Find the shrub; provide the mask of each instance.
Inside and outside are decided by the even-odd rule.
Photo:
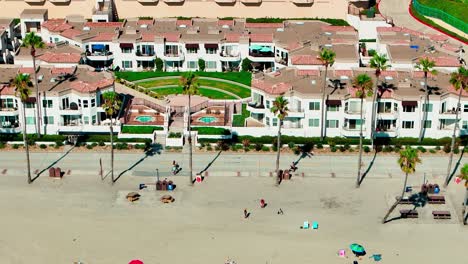
[[[350,147],[349,143],[345,143],[344,146],[345,150],[349,150],[350,148]]]
[[[157,58],[156,57],[155,62],[156,71],[160,72],[163,71],[164,63],[164,62],[161,58]]]
[[[267,146],[262,146],[261,151],[268,152],[270,151],[270,148]]]
[[[93,145],[88,145],[90,144],[86,145],[86,148],[89,149],[93,149]]]
[[[260,151],[263,147],[263,144],[259,143],[256,143],[255,145],[255,149],[256,151]]]
[[[19,148],[19,144],[13,144],[12,148],[14,149],[18,149]]]
[[[170,132],[168,136],[170,138],[178,138],[182,137],[182,134],[179,132]]]
[[[454,154],[459,154],[460,151],[458,147],[455,147],[453,150]]]
[[[117,143],[115,146],[115,148],[119,150],[123,150],[128,149],[128,144],[126,143]]]
[[[206,64],[205,60],[201,59],[198,59],[198,63],[199,71],[200,71],[204,72],[205,70]]]
[[[272,150],[276,152],[278,149],[277,144],[273,144],[271,148]]]
[[[373,57],[376,53],[377,52],[373,49],[369,49],[368,52],[368,56]]]
[[[145,149],[146,145],[145,147],[145,144],[137,144],[133,146],[136,148],[134,149]]]
[[[253,70],[252,69],[252,64],[251,66],[252,61],[250,59],[246,58],[244,58],[241,63],[241,71],[245,72]]]
[[[193,132],[194,131],[197,131],[199,135],[229,135],[231,134],[230,130],[224,128],[210,127],[192,127]]]
[[[443,148],[443,151],[446,153],[450,153],[451,149],[450,145],[449,144],[445,144]]]
[[[232,144],[230,148],[231,150],[232,151],[237,151],[238,150],[237,145],[233,144],[233,146]]]
[[[336,152],[337,150],[338,149],[334,146],[333,146],[330,148],[331,152]]]
[[[208,150],[206,151],[212,151],[213,149],[211,145],[208,145],[206,149]]]
[[[104,141],[99,141],[98,144],[100,146],[105,146],[105,145]]]
[[[436,146],[435,149],[436,150],[438,151],[442,149],[441,148],[440,146]]]
[[[249,139],[245,139],[243,140],[242,141],[242,146],[245,148],[243,149],[248,149],[250,145],[250,140]]]
[[[433,154],[437,152],[435,149],[430,149],[429,152]]]
[[[340,151],[341,152],[345,152],[346,150],[345,146],[338,146],[338,147]]]
[[[46,149],[47,147],[48,146],[44,144],[40,144],[39,148],[40,147],[42,149]]]
[[[363,146],[363,150],[365,153],[369,153],[370,151],[370,147],[368,146]]]
[[[392,146],[388,145],[384,147],[383,147],[382,151],[385,152],[389,153],[387,152],[393,152],[394,150]]]
[[[348,149],[349,152],[354,152],[356,150],[353,148]]]
[[[56,142],[55,140],[55,145],[58,147],[63,146],[63,141],[59,140],[57,140]]]
[[[289,149],[293,150],[294,148],[295,150],[295,143],[293,142],[289,142],[288,145]]]
[[[321,143],[317,143],[317,149],[323,149],[323,144]]]
[[[151,134],[155,131],[160,131],[164,129],[163,127],[157,126],[132,126],[124,125],[122,128],[122,129],[121,133],[138,134]]]
[[[293,149],[293,153],[296,155],[299,155],[301,152],[301,148],[297,146]]]
[[[422,153],[425,153],[427,151],[424,147],[420,146],[418,146],[417,149],[419,151]]]

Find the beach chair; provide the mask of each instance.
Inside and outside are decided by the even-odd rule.
[[[309,229],[309,222],[308,221],[304,221],[302,228],[303,229]]]
[[[377,262],[381,260],[382,259],[382,255],[380,254],[374,254],[371,256],[369,257],[375,259],[373,260]]]
[[[341,257],[346,257],[346,253],[345,249],[340,249],[338,252],[338,256]]]
[[[313,230],[314,229],[318,229],[318,222],[314,221],[312,225]]]

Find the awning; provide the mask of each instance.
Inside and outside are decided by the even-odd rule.
[[[133,44],[131,43],[120,43],[120,48],[128,48],[132,49],[133,48]]]
[[[199,49],[199,44],[197,43],[186,43],[185,46],[187,49]]]
[[[258,45],[254,45],[250,46],[250,49],[253,50],[258,50],[262,49],[262,46]]]
[[[263,47],[258,51],[263,52],[272,52],[272,49],[269,47]]]
[[[91,45],[92,49],[95,50],[103,50],[105,49],[105,45],[101,44],[95,44]]]
[[[417,101],[402,101],[402,106],[408,106],[413,107],[411,106],[417,107],[418,103]]]
[[[329,106],[341,106],[341,100],[326,100],[326,105]]]
[[[218,48],[218,44],[213,43],[213,44],[206,43],[205,45],[204,43],[204,47],[207,48],[217,49]]]

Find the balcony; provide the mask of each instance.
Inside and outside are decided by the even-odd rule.
[[[76,108],[72,108],[68,107],[69,108],[60,107],[59,110],[59,115],[81,115],[82,113],[82,108],[80,107]]]
[[[240,61],[240,53],[238,52],[229,53],[222,51],[220,54],[220,60],[223,61]]]
[[[108,125],[84,125],[80,122],[79,124],[71,124],[63,123],[63,122],[58,124],[58,131],[61,132],[71,132],[92,133],[109,133],[110,129]],[[114,127],[114,132],[119,132],[120,128],[120,126],[116,125]]]
[[[112,52],[106,51],[99,51],[94,52],[87,52],[86,54],[86,58],[91,61],[105,61],[114,59],[114,56]]]
[[[305,116],[304,109],[299,107],[294,107],[294,106],[289,108],[288,117],[300,118],[304,118]]]
[[[450,110],[440,111],[440,119],[455,119],[456,117],[456,112],[457,112],[454,107],[452,110]]]
[[[247,4],[258,4],[262,2],[262,0],[241,0],[242,3]]]
[[[48,0],[49,2],[54,3],[60,3],[58,4],[64,3],[68,3],[72,0]]]
[[[46,1],[44,0],[23,0],[28,3],[33,3],[37,4],[38,3],[42,3]]]
[[[274,53],[272,52],[258,53],[260,52],[251,52],[250,50],[249,55],[249,56],[253,57],[268,58],[272,58],[274,57]]]
[[[276,57],[275,60],[275,62],[286,66],[288,65],[288,60],[289,59],[285,58]]]
[[[286,121],[284,125],[283,123],[283,128],[288,129],[299,129],[303,128],[303,126],[300,122],[286,123]]]
[[[143,3],[155,3],[159,1],[157,0],[137,0],[138,2]]]
[[[345,110],[345,118],[350,119],[360,119],[360,110]],[[366,112],[363,108],[363,118],[366,114]]]
[[[155,54],[154,52],[150,53],[142,53],[138,51],[135,54],[137,58],[137,60],[142,61],[151,61],[155,59]]]
[[[385,128],[377,128],[374,134],[376,138],[377,137],[381,138],[386,137],[397,137],[398,135],[398,129],[397,127],[393,127],[387,128],[383,127]]]
[[[165,61],[182,61],[184,60],[184,56],[183,53],[165,53],[164,56],[163,55]]]
[[[359,137],[360,135],[360,129],[358,128],[352,128],[344,126],[343,127],[341,133],[342,136],[347,137]],[[363,129],[363,133],[364,133],[366,129],[364,125]]]
[[[175,3],[182,3],[185,1],[183,0],[164,0],[165,3],[170,3],[168,4]]]
[[[10,108],[6,107],[4,108],[0,108],[0,112],[2,115],[3,116],[18,116],[19,112],[17,108]]]
[[[291,2],[297,5],[310,5],[314,3],[314,1],[312,0],[291,0]]]
[[[398,112],[396,111],[382,111],[377,113],[377,118],[380,119],[385,120],[389,120],[398,119]]]
[[[253,113],[261,114],[265,114],[266,113],[266,109],[264,105],[262,103],[258,102],[249,102],[247,106],[247,110]]]
[[[235,0],[215,0],[216,3],[224,4],[229,3],[234,3],[237,1]]]

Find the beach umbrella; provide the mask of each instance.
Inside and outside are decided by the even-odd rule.
[[[355,243],[354,243],[350,245],[350,248],[354,253],[361,254],[365,252],[365,250],[363,246]]]
[[[140,260],[132,260],[127,264],[145,264]]]

